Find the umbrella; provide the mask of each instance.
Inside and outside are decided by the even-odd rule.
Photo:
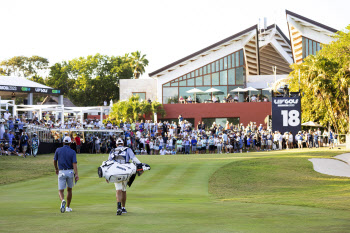
[[[312,121],[308,121],[310,122],[306,122],[300,125],[304,126],[317,127],[323,127],[323,126],[319,124]]]
[[[238,92],[238,97],[239,95],[239,93],[242,92],[247,92],[247,90],[239,87],[230,91],[231,92]],[[240,101],[238,100],[237,100],[238,102]]]
[[[203,93],[205,92],[201,90],[196,88],[194,88],[186,92],[189,93],[194,93],[194,98],[196,103],[196,93]]]
[[[251,91],[258,91],[258,90],[252,87],[248,87],[244,89],[248,91],[249,91],[249,103],[250,101],[251,97],[250,99]]]
[[[215,88],[211,88],[205,91],[205,92],[210,93],[213,94],[211,93],[223,92],[220,90]]]

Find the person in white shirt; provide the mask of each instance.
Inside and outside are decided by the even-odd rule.
[[[164,148],[162,148],[159,153],[161,154],[159,155],[165,155],[166,152]]]
[[[10,115],[11,117],[11,112],[10,114],[8,109],[6,109],[6,112],[4,114],[4,118],[5,120],[9,120]]]
[[[217,100],[216,96],[213,95],[212,101],[213,103],[217,102]]]

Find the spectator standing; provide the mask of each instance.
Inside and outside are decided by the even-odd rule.
[[[4,114],[4,118],[5,120],[9,120],[9,119],[11,115],[11,112],[10,114],[8,109],[6,109],[6,112]]]
[[[36,133],[35,134],[34,132],[33,137],[31,141],[32,152],[34,157],[36,157],[38,151],[39,143],[40,143]]]
[[[22,147],[23,157],[26,158],[26,150],[27,152],[29,138],[25,132],[22,132],[22,134],[20,138],[20,146]]]
[[[71,213],[72,209],[70,206],[72,198],[72,194],[73,182],[77,182],[79,179],[77,165],[76,152],[70,148],[71,138],[67,135],[63,140],[64,147],[57,148],[54,157],[54,165],[56,173],[58,176],[58,183],[59,197],[61,201],[60,211],[63,213],[66,211]],[[65,201],[64,196],[64,190],[67,186],[67,202]]]
[[[74,140],[75,140],[76,145],[76,149],[77,153],[81,154],[80,153],[81,145],[81,141],[80,136],[78,133],[77,135]]]

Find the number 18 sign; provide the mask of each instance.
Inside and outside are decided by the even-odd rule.
[[[300,97],[273,97],[272,100],[272,131],[279,131],[283,134],[286,132],[292,132],[294,137],[301,129],[301,102]]]

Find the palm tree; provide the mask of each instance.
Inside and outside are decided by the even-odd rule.
[[[131,55],[130,60],[130,64],[133,70],[133,74],[135,79],[138,79],[142,73],[143,74],[145,71],[145,67],[148,65],[149,61],[144,57],[147,55],[142,55],[141,57],[141,52],[137,51],[136,52],[132,52]]]

